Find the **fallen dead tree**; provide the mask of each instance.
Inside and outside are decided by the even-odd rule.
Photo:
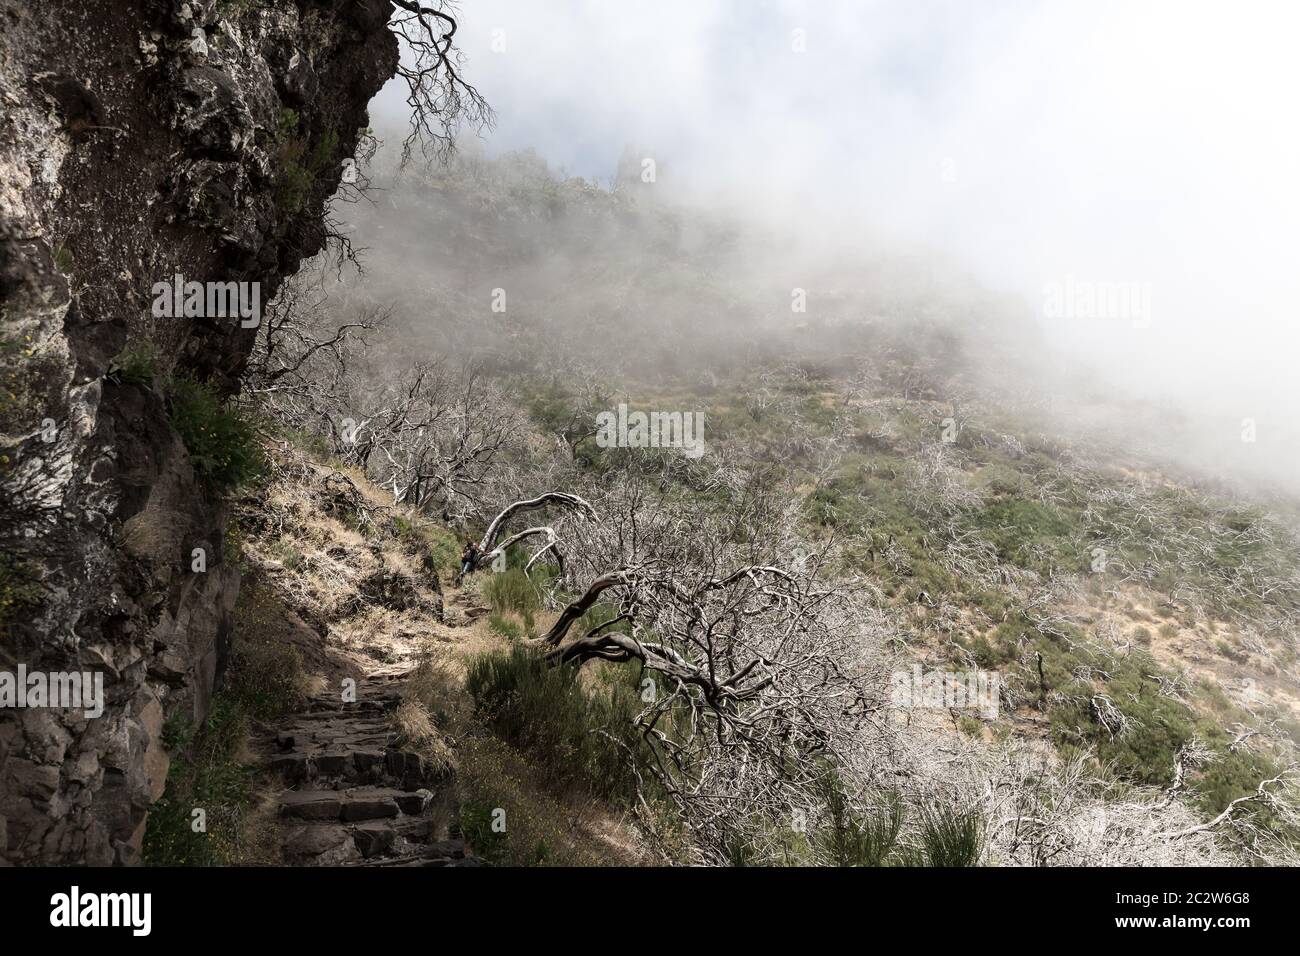
[[[480,554],[478,568],[490,565],[513,545],[540,535],[547,542],[531,556],[525,567],[526,572],[543,557],[549,554],[553,557],[562,574],[564,570],[564,557],[559,546],[560,538],[554,528],[548,525],[532,527],[516,533],[503,540],[498,541],[508,521],[517,514],[553,506],[567,509],[590,521],[597,521],[596,512],[588,502],[574,494],[554,491],[544,493],[533,498],[515,501],[500,512],[489,524],[478,544]]]
[[[552,666],[583,666],[594,662],[635,663],[643,669],[643,708],[634,721],[650,756],[647,768],[689,826],[701,850],[711,859],[724,859],[740,834],[788,827],[795,816],[815,813],[827,778],[881,706],[883,680],[864,669],[854,630],[857,617],[851,593],[779,562],[776,501],[751,498],[724,512],[687,512],[627,479],[605,493],[595,507],[579,497],[555,492],[514,503],[493,521],[481,543],[486,561],[523,535],[548,531],[541,553],[555,550],[554,527],[534,528],[498,542],[503,524],[516,513],[558,503],[588,519],[570,526],[564,543],[571,557],[559,580],[574,598],[560,602],[558,619],[534,644]]]

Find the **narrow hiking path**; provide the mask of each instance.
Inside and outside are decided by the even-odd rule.
[[[450,866],[479,865],[457,833],[453,776],[423,757],[401,731],[396,718],[404,686],[415,670],[418,651],[414,638],[404,641],[393,661],[366,669],[346,702],[340,687],[313,696],[305,709],[261,726],[249,743],[256,764],[284,787],[275,797],[281,819],[283,860],[293,866]],[[460,588],[451,591],[437,641],[452,641],[488,609],[469,605]]]

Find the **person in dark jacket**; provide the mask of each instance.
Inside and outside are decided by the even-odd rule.
[[[461,556],[461,569],[457,581],[458,582],[475,570],[479,561],[481,554],[477,546],[471,539],[467,538]]]

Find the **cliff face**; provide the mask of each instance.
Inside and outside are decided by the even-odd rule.
[[[152,317],[153,285],[181,274],[187,281],[257,282],[265,305],[283,277],[326,242],[325,207],[367,122],[366,104],[397,65],[397,41],[387,29],[388,0],[100,0],[0,1],[0,426],[0,547],[0,671],[97,672],[104,674],[105,710],[98,718],[50,708],[0,709],[0,858],[8,862],[122,864],[137,860],[148,808],[163,790],[168,764],[160,739],[163,721],[180,712],[202,721],[219,671],[239,585],[238,571],[222,561],[225,508],[198,479],[184,445],[170,424],[161,382],[171,373],[207,379],[231,393],[257,330],[228,319]],[[157,345],[159,372],[152,387],[109,373],[128,338]],[[192,549],[205,549],[207,570],[192,571]]]

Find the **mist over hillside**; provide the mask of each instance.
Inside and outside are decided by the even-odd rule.
[[[1300,442],[1300,388],[1287,368],[1300,347],[1291,306],[1300,296],[1289,226],[1300,217],[1300,189],[1290,171],[1300,159],[1300,121],[1284,100],[1300,76],[1283,38],[1295,34],[1297,10],[1260,0],[1229,17],[1211,0],[1182,3],[1025,3],[986,12],[943,0],[914,4],[774,0],[740,10],[724,0],[659,4],[633,14],[581,0],[525,8],[508,0],[483,0],[462,18],[463,47],[501,120],[480,134],[491,155],[533,149],[556,170],[609,184],[627,145],[658,163],[657,189],[695,208],[727,208],[735,220],[821,261],[844,261],[837,285],[889,258],[919,263],[921,287],[968,274],[1041,330],[1023,343],[1063,414],[1095,419],[1106,404],[1112,429],[1137,426],[1140,441],[1202,473],[1266,482],[1296,494],[1293,450]],[[375,123],[399,128],[406,116],[398,85],[389,84],[374,103]],[[1142,316],[1104,307],[1102,289],[1128,286],[1146,298]],[[677,24],[671,43],[627,25],[639,16]],[[1077,286],[1079,309],[1053,310],[1051,289]],[[778,271],[761,273],[790,287],[815,285],[807,271],[788,279]]]
[[[1215,819],[1290,764],[1300,730],[1300,699],[1294,692],[1300,576],[1295,502],[1239,472],[1209,467],[1187,448],[1198,423],[1175,406],[1135,405],[1098,369],[1061,352],[1018,298],[993,293],[949,260],[869,245],[851,248],[657,187],[630,148],[606,185],[557,174],[532,150],[490,158],[471,142],[443,165],[402,165],[395,149],[379,150],[361,200],[340,209],[361,268],[332,257],[296,277],[254,353],[248,392],[316,454],[335,455],[406,508],[498,543],[500,519],[547,487],[579,511],[496,544],[502,566],[480,594],[492,600],[494,633],[526,643],[560,641],[582,614],[601,607],[586,637],[550,658],[581,663],[586,655],[667,668],[714,651],[691,634],[697,610],[655,608],[679,645],[664,652],[626,643],[665,568],[708,568],[696,584],[666,586],[678,598],[736,580],[723,569],[743,556],[754,570],[786,567],[851,602],[826,613],[836,659],[867,688],[925,667],[996,676],[1000,709],[949,709],[970,780],[987,780],[989,759],[1007,759],[1023,775],[1041,758],[1089,779],[1081,810],[1053,833],[1070,861],[1117,859],[1079,835],[1080,820],[1104,805],[1119,828],[1136,828],[1129,850],[1171,862],[1209,862],[1224,844],[1167,844],[1159,789],[1187,790],[1181,809]],[[907,764],[917,776],[900,800],[919,813],[936,792],[965,806],[970,789],[948,790],[935,755],[953,742],[938,718],[905,708],[887,759],[879,739],[839,756],[878,802],[884,768]],[[734,833],[762,854],[795,853],[765,822],[720,809],[736,793],[724,784],[701,800],[672,796],[701,860],[732,860]],[[1255,814],[1235,851],[1270,859],[1292,853],[1289,825]],[[533,715],[517,714],[496,729],[517,747],[529,736]],[[629,425],[635,415],[678,423],[663,442]],[[1241,750],[1235,736],[1259,722],[1271,729],[1253,750]],[[673,857],[654,818],[639,823],[654,851]],[[1143,794],[1133,806],[1102,795],[1111,783]],[[1022,861],[1018,847],[994,842],[986,852]],[[715,752],[697,770],[716,773],[730,757]],[[515,680],[499,657],[488,685]],[[626,586],[623,604],[603,603],[601,593]],[[609,525],[585,531],[586,507]],[[316,350],[344,335],[347,348]],[[683,442],[683,422],[702,428]]]
[[[615,375],[638,377],[692,373],[795,351],[852,362],[852,353],[865,354],[873,337],[885,348],[902,346],[905,339],[934,335],[935,365],[949,364],[951,375],[974,370],[963,349],[980,341],[992,365],[1014,342],[1034,335],[1032,327],[974,284],[916,260],[879,258],[847,267],[801,245],[792,237],[717,213],[661,199],[631,174],[612,188],[559,176],[531,151],[491,161],[465,150],[446,169],[379,174],[373,204],[355,204],[347,210],[366,273],[358,285],[378,302],[388,293],[414,337],[433,343],[451,330],[450,346],[503,355],[519,346],[600,361]],[[857,341],[847,354],[835,338]]]
[[[368,200],[343,206],[341,220],[357,251],[365,274],[343,278],[348,295],[394,310],[394,325],[430,351],[463,354],[534,374],[581,364],[614,384],[723,376],[757,364],[809,363],[841,376],[863,366],[878,367],[899,389],[950,402],[984,398],[1044,429],[1113,445],[1117,452],[1180,471],[1188,482],[1224,483],[1250,495],[1283,496],[1282,508],[1296,497],[1290,458],[1270,416],[1257,424],[1268,440],[1246,443],[1241,420],[1207,391],[1202,404],[1169,395],[1155,402],[1090,353],[1066,349],[1029,302],[1017,295],[994,292],[957,259],[933,249],[818,236],[805,219],[783,228],[769,217],[747,217],[735,207],[641,178],[640,154],[630,147],[603,181],[563,176],[532,149],[489,158],[480,142],[468,138],[449,165],[402,167],[397,128],[386,131],[370,172],[374,191]],[[1116,326],[1140,326],[1137,313]],[[1109,293],[1122,306],[1127,288]],[[1062,288],[1062,296],[1091,292]]]
[[[406,872],[427,867],[886,868],[878,884],[962,912],[958,868],[1096,867],[1237,868],[1300,866],[1300,495],[1293,224],[1300,215],[1294,9],[1259,1],[1230,16],[1208,3],[1017,2],[983,10],[954,0],[625,0],[159,0],[51,1],[50,17],[0,2],[0,864],[157,866],[189,892],[179,867],[322,867],[367,874],[366,890],[329,918],[422,912],[429,886]],[[984,894],[1056,918],[1064,885],[1038,875]],[[719,924],[733,916],[669,882],[663,895]],[[1154,898],[1109,889],[1106,908],[1150,907]],[[299,880],[253,904],[291,910]],[[75,926],[75,884],[50,923]],[[413,887],[410,907],[372,888]],[[657,911],[647,926],[670,934],[677,917]],[[148,935],[147,894],[130,913]]]

